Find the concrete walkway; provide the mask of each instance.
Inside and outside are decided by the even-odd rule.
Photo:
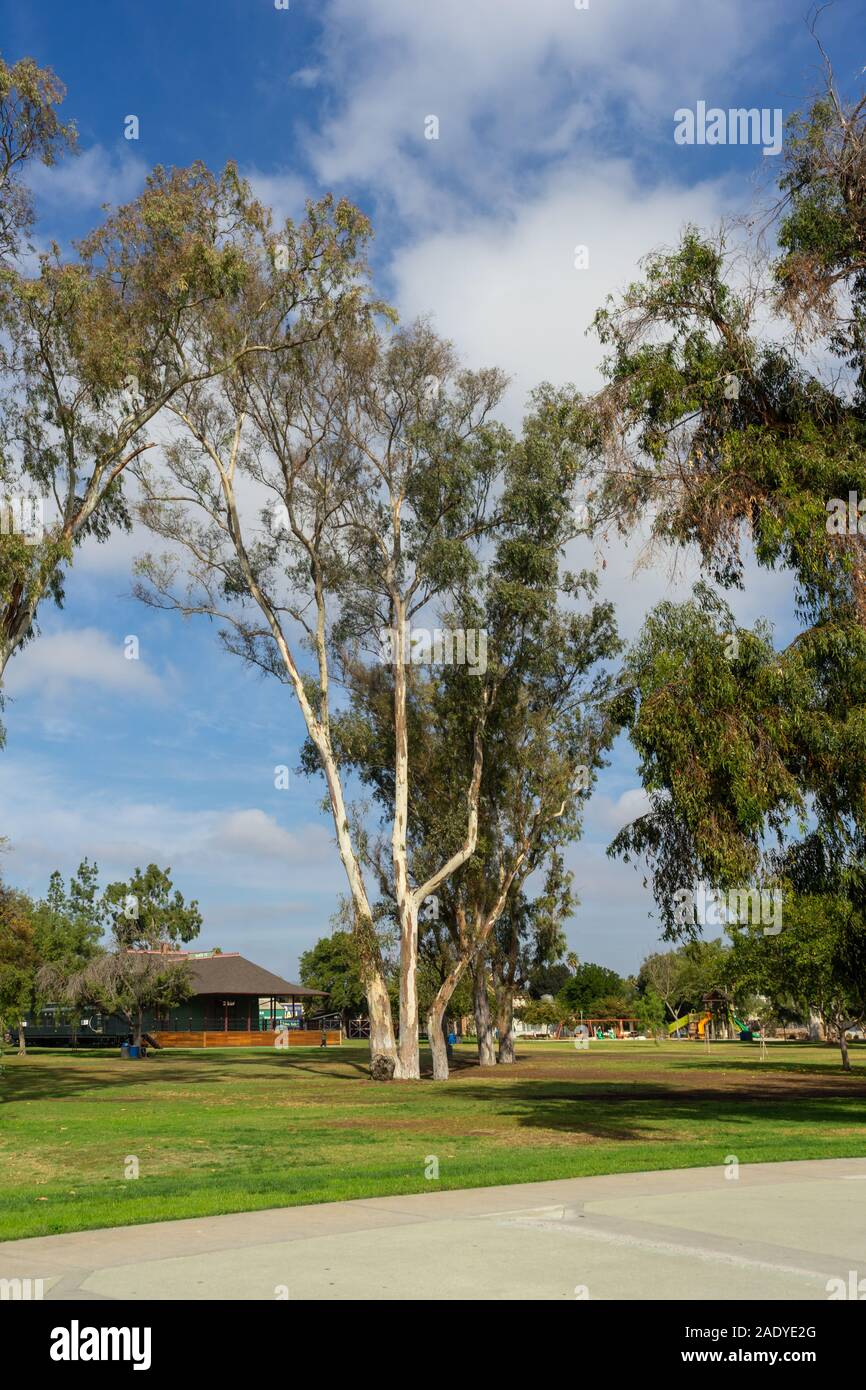
[[[780,1163],[740,1167],[737,1179],[726,1178],[724,1167],[598,1177],[287,1208],[0,1243],[0,1278],[44,1278],[45,1298],[56,1299],[539,1299],[828,1299],[828,1279],[866,1278],[866,1159]]]

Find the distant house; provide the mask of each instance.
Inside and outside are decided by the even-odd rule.
[[[195,993],[191,999],[158,1017],[151,1016],[152,1029],[172,1031],[272,1031],[278,1022],[286,1024],[300,1019],[306,1002],[314,998],[326,999],[326,994],[285,980],[235,952],[207,953],[174,951],[159,953],[169,960],[188,961]]]
[[[165,950],[155,953],[168,960],[188,962],[194,993],[188,1001],[162,1013],[145,1012],[143,1030],[160,1045],[190,1046],[249,1045],[273,1045],[275,1032],[288,1028],[292,1042],[309,1041],[307,1032],[300,1027],[305,1006],[313,999],[326,1000],[326,994],[286,980],[234,952],[200,952]],[[79,1045],[117,1047],[129,1037],[129,1026],[121,1016],[103,1014],[93,1006],[80,1009],[76,1020],[69,1019],[69,1011],[53,1005],[26,1019],[27,1044],[67,1046],[74,1038]],[[339,1025],[328,1027],[328,1042],[340,1042]],[[314,1041],[319,1041],[322,1025],[316,1024]]]

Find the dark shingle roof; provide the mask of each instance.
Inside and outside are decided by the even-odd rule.
[[[233,954],[222,954],[190,960],[189,965],[195,994],[221,995],[234,994],[264,996],[293,995],[299,997],[324,995],[325,991],[317,991],[285,980],[239,955]]]

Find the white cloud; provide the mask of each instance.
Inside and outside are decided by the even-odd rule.
[[[288,830],[278,824],[274,818],[259,809],[252,808],[230,812],[221,818],[208,838],[207,849],[213,853],[238,855],[245,858],[274,859],[289,863],[320,862],[333,852],[332,838],[323,826],[313,825],[304,826],[301,835]]]
[[[6,683],[10,694],[36,693],[54,698],[66,695],[72,686],[92,685],[106,691],[147,698],[160,697],[164,692],[162,681],[149,666],[143,653],[135,660],[125,655],[127,637],[135,634],[119,633],[111,636],[95,628],[87,627],[41,635],[17,654],[10,666]]]
[[[291,81],[295,84],[305,88],[311,88],[317,86],[321,79],[321,69],[313,66],[309,66],[298,69],[291,74]]]
[[[147,171],[146,163],[126,146],[119,152],[108,150],[97,144],[65,158],[50,167],[34,163],[28,170],[28,182],[35,195],[52,207],[59,205],[76,208],[100,207],[104,204],[119,205],[135,197],[142,189]]]
[[[713,0],[659,0],[638,6],[631,0],[606,0],[580,12],[563,0],[441,0],[435,5],[406,5],[404,0],[369,0],[360,11],[353,0],[334,0],[326,12],[322,64],[335,99],[334,113],[309,137],[308,150],[323,183],[369,182],[407,215],[437,216],[432,184],[462,182],[468,196],[498,202],[504,182],[510,188],[517,165],[555,149],[594,153],[579,132],[591,130],[609,149],[624,148],[624,132],[637,132],[648,142],[672,140],[673,110],[697,97],[737,92],[738,60],[749,54],[751,82],[761,70],[754,51],[780,11],[779,0],[757,7],[735,0],[721,7]],[[424,118],[433,113],[440,119],[439,141],[424,140]]]
[[[578,179],[563,169],[550,177],[534,199],[508,213],[471,218],[456,230],[442,230],[423,236],[395,254],[392,268],[398,306],[406,319],[433,308],[438,331],[454,339],[467,362],[474,366],[497,364],[513,378],[506,411],[510,423],[519,423],[530,390],[542,380],[573,381],[586,391],[598,385],[601,349],[587,328],[608,294],[623,288],[638,272],[639,259],[655,246],[675,243],[685,222],[715,223],[731,203],[724,182],[705,183],[688,189],[667,183],[649,189],[639,184],[630,166],[621,160],[586,167]],[[589,269],[575,269],[575,246],[588,248]]]
[[[610,830],[612,836],[622,828],[647,812],[650,807],[649,797],[643,788],[637,787],[624,792],[615,800],[605,795],[592,796],[589,806],[589,813],[593,822]]]
[[[290,830],[260,808],[222,809],[181,805],[167,799],[137,799],[118,777],[110,793],[85,790],[76,781],[76,794],[70,797],[62,760],[20,761],[7,754],[0,761],[0,802],[11,810],[1,829],[11,842],[2,868],[11,880],[39,894],[44,892],[49,872],[56,867],[68,874],[85,854],[98,863],[104,880],[126,876],[136,866],[154,862],[172,867],[174,879],[186,895],[222,896],[226,888],[244,890],[254,897],[271,894],[278,903],[327,891],[332,911],[341,868],[332,836],[323,821],[301,820]],[[323,875],[323,866],[332,868],[334,876]]]

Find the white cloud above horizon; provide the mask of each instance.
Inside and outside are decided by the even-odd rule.
[[[125,643],[132,634],[111,635],[93,627],[63,629],[42,635],[19,651],[10,665],[5,684],[9,695],[36,694],[54,700],[67,697],[71,687],[95,686],[104,691],[119,693],[145,699],[163,698],[166,692],[164,683],[142,656],[132,658],[125,655]]]
[[[124,142],[119,148],[109,149],[98,143],[80,148],[78,153],[68,155],[49,167],[36,162],[28,168],[27,181],[34,195],[51,212],[61,206],[65,212],[71,209],[96,209],[105,205],[118,206],[134,198],[143,189],[149,165],[134,151],[131,143]]]

